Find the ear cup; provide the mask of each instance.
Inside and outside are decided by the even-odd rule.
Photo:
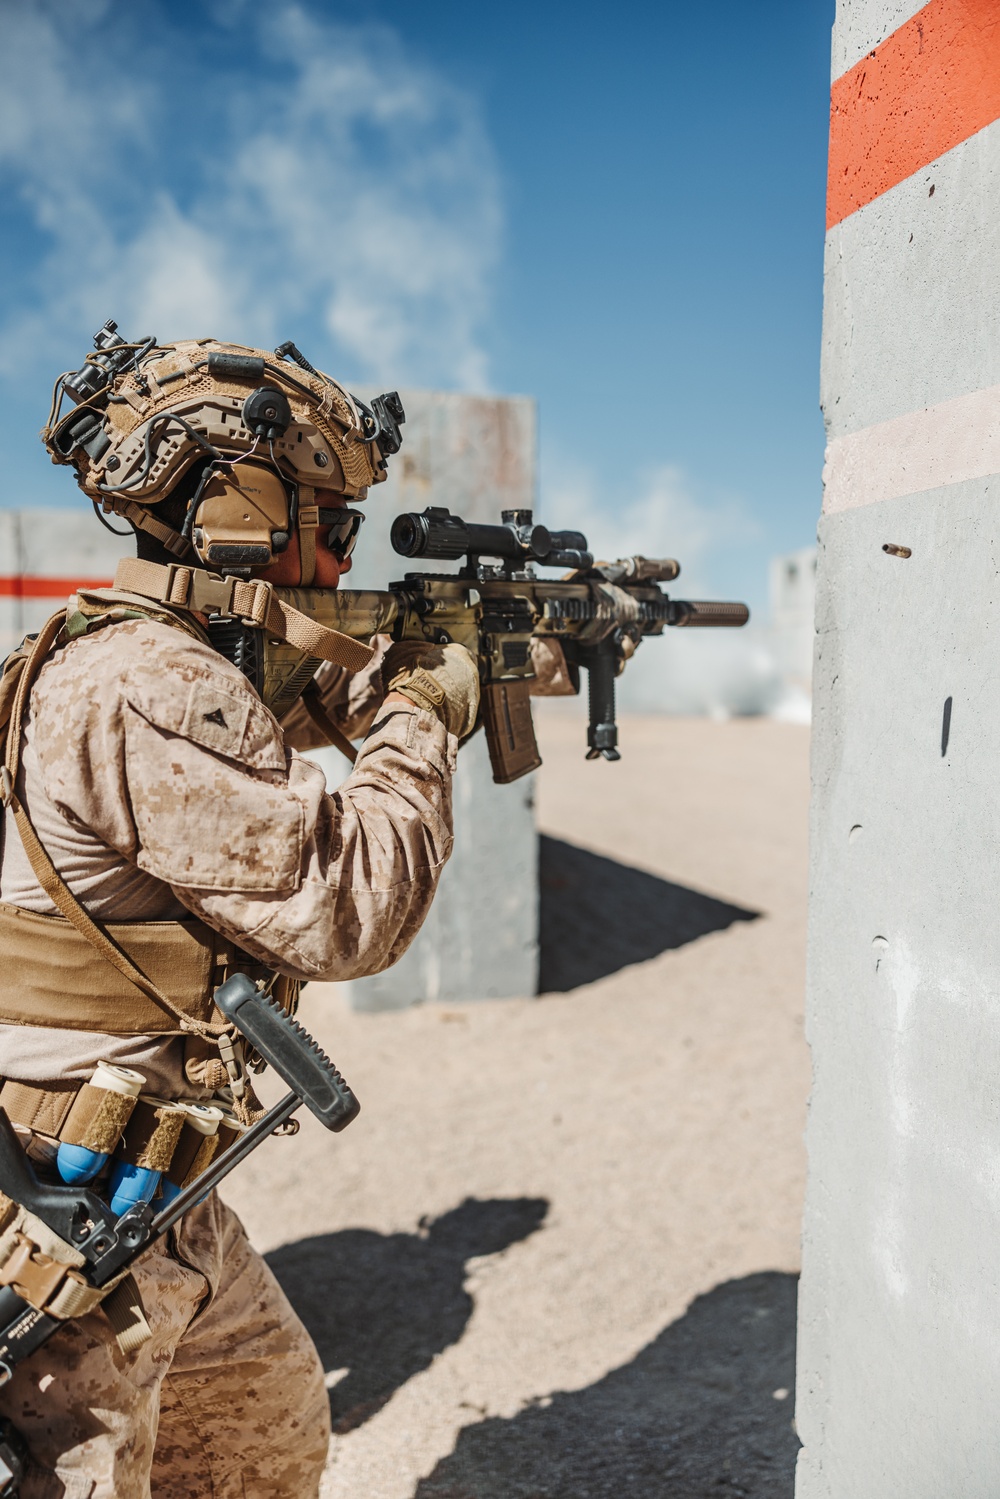
[[[294,501],[294,487],[284,481],[273,467],[249,459],[215,471],[204,484],[194,518],[193,539],[199,558],[210,567],[258,567],[270,565],[276,553],[287,547]]]

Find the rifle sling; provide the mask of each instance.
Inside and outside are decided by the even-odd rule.
[[[278,597],[270,583],[259,579],[244,580],[236,577],[219,577],[201,569],[177,564],[163,565],[136,558],[124,558],[118,563],[114,587],[178,608],[239,619],[251,627],[259,628],[311,656],[358,672],[370,663],[375,653],[372,647],[339,631],[326,627]]]
[[[314,683],[310,683],[301,696],[302,703],[316,728],[327,737],[328,743],[340,750],[352,764],[356,762],[358,751],[352,743],[326,712],[320,700],[318,691]]]

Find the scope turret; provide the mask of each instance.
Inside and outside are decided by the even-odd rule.
[[[429,507],[422,512],[406,512],[396,517],[391,529],[391,545],[403,557],[448,560],[485,556],[522,564],[536,562],[543,565],[585,569],[592,566],[593,558],[587,547],[587,539],[582,533],[573,531],[551,532],[544,526],[534,524],[531,510],[502,511],[502,525],[489,525],[466,522],[443,507]]]

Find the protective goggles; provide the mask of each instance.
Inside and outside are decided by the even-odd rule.
[[[318,528],[322,530],[328,528],[326,542],[327,548],[331,551],[342,561],[346,560],[354,550],[362,522],[366,518],[362,512],[343,508],[330,508],[320,507]]]

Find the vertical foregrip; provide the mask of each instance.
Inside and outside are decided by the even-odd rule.
[[[617,728],[615,718],[615,676],[617,660],[617,647],[612,635],[581,653],[581,662],[588,668],[589,704],[588,747],[587,758],[592,759],[602,756],[609,760],[618,760],[620,756],[617,747]]]

